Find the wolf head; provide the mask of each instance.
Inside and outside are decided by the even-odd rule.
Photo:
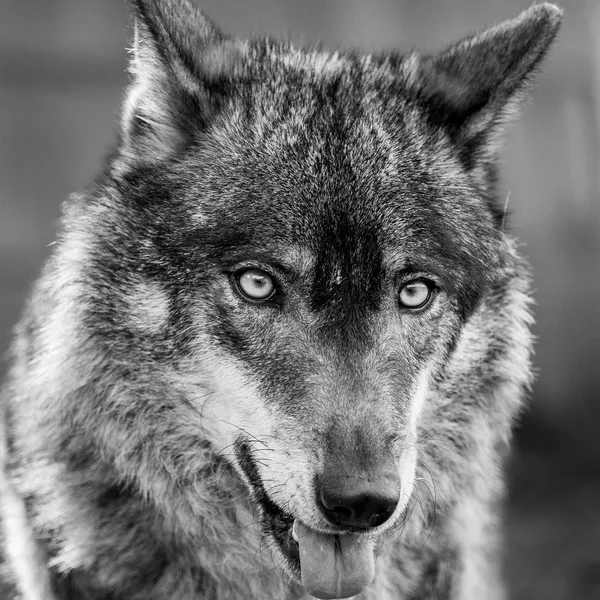
[[[561,11],[549,4],[537,4],[514,20],[457,43],[436,56],[327,52],[264,39],[240,42],[223,35],[185,0],[136,1],[131,71],[134,79],[124,103],[120,146],[88,199],[68,206],[63,244],[63,261],[80,265],[69,284],[85,301],[78,318],[85,326],[76,343],[97,349],[94,368],[81,377],[104,390],[107,400],[93,409],[102,423],[93,434],[116,468],[166,514],[188,514],[187,528],[203,513],[197,475],[205,455],[231,464],[246,484],[273,552],[310,593],[322,598],[357,594],[372,579],[376,539],[405,520],[422,466],[434,472],[439,506],[450,506],[496,458],[486,458],[508,434],[522,386],[528,382],[527,277],[512,240],[503,229],[503,212],[494,190],[498,139],[557,31]],[[468,450],[471,461],[458,460]]]

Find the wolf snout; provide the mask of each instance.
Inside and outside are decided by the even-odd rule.
[[[368,529],[380,526],[392,516],[398,504],[400,497],[400,479],[397,474],[391,472],[382,474],[346,475],[327,473],[320,476],[317,481],[317,502],[320,510],[329,523],[336,526]]]

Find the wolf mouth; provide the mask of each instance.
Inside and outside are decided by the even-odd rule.
[[[300,558],[298,544],[294,539],[292,530],[295,520],[293,516],[282,509],[270,499],[264,487],[255,461],[253,457],[250,443],[245,440],[237,440],[235,444],[235,452],[238,462],[252,489],[254,499],[262,510],[263,528],[273,539],[287,560],[287,566],[296,578],[300,579]]]
[[[262,482],[249,442],[239,439],[235,445],[235,451],[240,467],[251,486],[253,498],[261,508],[263,529],[273,540],[283,556],[289,571],[295,579],[301,582],[307,592],[316,598],[345,598],[357,595],[373,580],[375,573],[375,559],[374,538],[361,534],[341,531],[337,532],[323,533],[313,530],[275,504],[268,496]]]

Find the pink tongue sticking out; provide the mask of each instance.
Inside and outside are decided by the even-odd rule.
[[[300,555],[302,585],[307,593],[319,599],[339,599],[352,597],[364,590],[373,580],[375,572],[373,545],[371,540],[365,536],[351,535],[328,535],[311,530],[296,520],[295,527]]]

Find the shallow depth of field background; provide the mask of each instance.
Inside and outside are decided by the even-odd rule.
[[[511,226],[524,242],[535,271],[538,344],[535,360],[539,373],[529,411],[517,432],[516,450],[509,466],[506,567],[513,600],[592,600],[600,597],[600,1],[564,0],[565,18],[562,31],[521,119],[510,128],[504,155],[503,194],[510,194]],[[49,252],[62,201],[70,192],[81,189],[99,170],[102,158],[114,142],[119,104],[126,81],[126,48],[130,36],[126,0],[2,0],[0,4],[0,352],[7,350],[10,328],[16,321],[27,290]],[[298,40],[374,48],[413,48],[434,51],[466,33],[515,15],[529,6],[529,0],[202,0],[201,6],[226,31],[237,34],[268,33]]]

